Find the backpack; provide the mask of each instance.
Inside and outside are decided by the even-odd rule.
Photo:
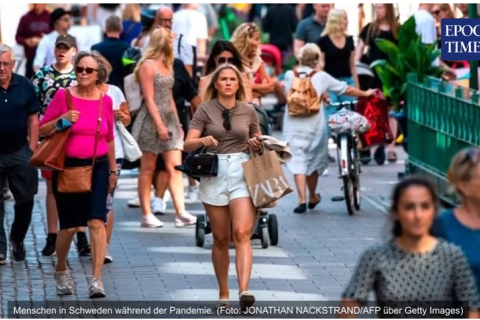
[[[318,72],[314,70],[308,74],[304,72],[298,73],[296,69],[293,69],[294,77],[291,88],[287,95],[287,105],[289,116],[311,116],[317,114],[319,111],[321,98],[318,95],[310,79]],[[300,74],[305,74],[305,77],[300,77]]]
[[[122,72],[121,72],[123,79],[123,88],[121,88],[125,95],[127,101],[129,105],[129,111],[134,114],[140,110],[143,100],[143,98],[139,82],[135,78],[135,76],[133,72],[137,64],[141,57],[141,51],[139,48],[129,47],[125,52],[122,58]]]

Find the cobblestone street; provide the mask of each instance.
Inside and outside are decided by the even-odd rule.
[[[367,246],[389,236],[389,226],[385,208],[392,185],[397,182],[397,172],[403,170],[405,154],[397,147],[400,160],[395,164],[362,166],[362,210],[353,216],[348,216],[344,202],[332,202],[330,197],[342,194],[340,180],[335,176],[337,164],[331,164],[329,169],[330,175],[321,178],[319,189],[324,201],[314,210],[302,215],[293,215],[293,209],[297,204],[295,192],[280,200],[279,207],[269,210],[278,216],[279,228],[279,246],[262,249],[258,240],[253,241],[254,249],[254,264],[250,290],[258,300],[272,301],[299,300],[339,300],[342,289],[348,281],[359,254]],[[162,229],[140,229],[140,209],[127,208],[126,201],[136,195],[136,178],[126,173],[120,180],[116,195],[115,212],[116,218],[111,247],[114,263],[105,266],[103,278],[108,300],[119,301],[160,300],[214,300],[218,298],[214,273],[210,258],[211,236],[207,235],[204,248],[195,247],[194,227],[179,229],[174,227],[174,213],[170,201],[166,216],[161,218],[165,224]],[[40,252],[45,243],[45,208],[44,204],[45,184],[41,181],[30,230],[25,243],[27,254],[26,262],[20,263],[10,262],[5,266],[0,266],[0,295],[2,316],[6,317],[7,301],[58,301],[53,280],[53,268],[56,257],[42,257]],[[79,258],[73,244],[69,256],[69,263],[77,288],[75,295],[61,298],[65,301],[74,300],[79,301],[88,300],[86,276],[91,274],[91,262],[89,257]],[[232,248],[231,252],[230,279],[231,299],[235,300],[238,291],[237,287]],[[13,201],[6,201],[7,217],[6,224],[9,231],[13,216]],[[204,212],[201,204],[187,206],[190,213],[199,214]],[[293,177],[285,170],[293,187]]]

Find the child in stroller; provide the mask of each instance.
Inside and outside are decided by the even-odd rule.
[[[265,249],[270,245],[275,246],[278,244],[278,226],[276,214],[268,214],[266,211],[260,210],[257,212],[258,220],[254,232],[251,238],[252,240],[257,239],[261,241],[262,248]],[[206,214],[199,214],[197,218],[195,233],[196,246],[203,247],[205,238],[206,235],[211,233],[211,227]],[[268,116],[265,110],[255,105],[258,117],[262,135],[270,135],[271,131]]]

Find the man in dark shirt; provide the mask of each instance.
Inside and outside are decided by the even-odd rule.
[[[307,43],[315,43],[319,38],[325,27],[326,21],[331,8],[331,4],[321,3],[317,3],[313,5],[313,9],[315,10],[315,14],[309,17],[304,19],[298,24],[295,37],[294,46],[294,52],[296,56],[299,52],[300,48]]]
[[[33,76],[34,72],[33,68],[33,64],[38,44],[43,36],[51,32],[50,21],[50,14],[46,9],[46,4],[33,4],[33,9],[26,14],[21,18],[17,28],[16,38],[16,42],[24,47],[24,52],[26,59],[26,72],[25,76],[29,79]]]
[[[106,25],[105,29],[106,37],[103,41],[91,47],[91,49],[99,52],[111,64],[112,68],[108,83],[121,88],[123,80],[120,75],[122,68],[122,59],[124,52],[131,46],[120,39],[120,35],[123,28],[121,18],[112,14],[106,21]]]
[[[293,45],[293,35],[297,26],[297,20],[294,7],[289,4],[275,4],[268,8],[267,13],[262,22],[263,31],[269,34],[269,43],[276,46],[280,51],[285,52],[291,50]]]
[[[17,261],[23,261],[25,257],[24,239],[30,225],[34,202],[34,197],[37,192],[38,184],[38,173],[36,169],[29,166],[29,162],[37,146],[39,135],[38,114],[40,107],[32,84],[27,78],[13,73],[15,62],[13,49],[5,45],[0,45],[0,115],[0,173],[0,190],[4,190],[4,185],[7,180],[15,200],[14,210],[15,216],[10,235],[13,257]],[[7,239],[4,228],[5,212],[4,199],[0,196],[0,265],[6,263]]]

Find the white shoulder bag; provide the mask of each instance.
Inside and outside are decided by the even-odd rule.
[[[122,142],[124,153],[124,158],[130,162],[134,162],[142,157],[142,153],[136,141],[121,122],[117,121],[116,125]]]

